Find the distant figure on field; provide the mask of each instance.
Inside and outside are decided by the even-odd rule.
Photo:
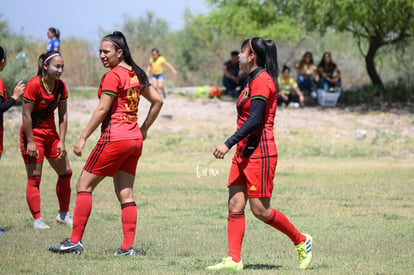
[[[294,78],[290,76],[290,67],[284,65],[282,71],[282,75],[278,77],[278,81],[280,89],[278,95],[278,99],[277,101],[278,105],[287,105],[293,107],[298,107],[304,103],[304,97],[297,84]]]
[[[298,61],[295,65],[295,69],[297,69],[297,80],[296,80],[300,90],[304,93],[306,91],[310,93],[312,89],[312,87],[315,81],[318,82],[319,80],[319,76],[317,72],[317,66],[314,64],[313,57],[312,53],[308,51],[303,56],[300,61]]]
[[[224,63],[223,72],[223,85],[226,89],[226,93],[234,97],[238,97],[239,93],[236,88],[239,87],[239,91],[243,90],[248,82],[248,74],[244,72],[239,75],[240,68],[239,65],[239,51],[232,51],[230,54],[232,58]]]
[[[16,61],[20,61],[21,60],[25,63],[29,62],[28,61],[28,59],[27,55],[22,46],[18,46],[16,49],[16,53],[17,52],[15,57]]]
[[[47,35],[49,39],[50,39],[46,49],[48,50],[46,51],[60,51],[60,31],[57,29],[53,27],[50,27],[48,30]]]
[[[152,55],[149,60],[149,65],[146,72],[149,77],[150,71],[152,71],[152,85],[158,92],[161,91],[165,99],[167,97],[167,93],[165,90],[163,86],[164,75],[163,71],[163,67],[164,63],[174,74],[178,74],[175,68],[162,56],[157,48],[153,48],[151,52]]]
[[[332,57],[330,52],[325,52],[318,66],[318,72],[320,76],[320,85],[325,91],[332,90],[337,90],[341,88],[341,76],[340,71],[336,63],[333,62]]]

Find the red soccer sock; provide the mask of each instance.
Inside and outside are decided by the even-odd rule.
[[[302,242],[306,241],[306,237],[297,230],[284,214],[279,211],[272,209],[272,212],[266,223],[270,225],[276,229],[280,231],[289,237],[295,245],[297,245]]]
[[[41,218],[40,207],[41,203],[40,196],[39,187],[41,179],[41,176],[29,176],[28,178],[26,190],[26,198],[29,208],[34,219],[36,219]]]
[[[228,217],[227,229],[228,233],[228,250],[229,248],[228,257],[232,257],[233,261],[237,262],[241,262],[241,248],[244,235],[245,231],[245,217],[244,212],[238,213],[233,213],[229,212]]]
[[[70,170],[64,174],[59,176],[58,179],[56,187],[56,193],[58,198],[60,210],[62,212],[68,212],[69,210],[70,199],[71,193],[70,182],[72,174],[72,170]]]
[[[86,192],[79,192],[77,195],[75,209],[74,208],[73,226],[72,233],[70,239],[71,242],[75,243],[81,240],[87,223],[89,217],[91,212],[92,204],[92,193]]]
[[[136,203],[134,202],[127,202],[129,203],[125,203],[121,204],[122,214],[122,222],[124,239],[121,248],[123,249],[127,249],[133,246],[134,239],[135,235],[137,218],[137,210]]]

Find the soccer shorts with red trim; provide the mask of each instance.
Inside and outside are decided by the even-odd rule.
[[[91,153],[83,169],[88,172],[96,175],[113,177],[118,170],[121,170],[135,176],[138,160],[142,152],[143,139],[135,139],[133,140],[127,140],[115,141],[104,143],[98,143]]]
[[[25,164],[34,163],[42,163],[45,157],[48,158],[57,158],[58,156],[57,150],[57,146],[59,142],[59,136],[55,129],[41,129],[35,128],[32,130],[38,153],[38,156],[34,158],[28,156],[26,149],[27,149],[27,141],[22,128],[21,127],[20,138],[20,146],[21,154],[24,160]]]
[[[277,161],[277,156],[273,156],[262,158],[252,158],[235,155],[232,160],[228,184],[228,187],[235,185],[246,185],[248,197],[261,198],[270,198],[273,190],[273,182]]]

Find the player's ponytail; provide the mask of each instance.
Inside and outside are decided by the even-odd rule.
[[[263,67],[267,71],[274,81],[277,86],[277,82],[279,71],[277,57],[277,49],[275,43],[271,40],[266,40],[260,37],[256,37],[249,39],[245,40],[242,44],[242,50],[249,47],[251,53],[254,53],[256,56],[256,65]]]
[[[6,60],[6,53],[5,49],[2,49],[4,48],[0,46],[0,62],[2,60]]]
[[[123,53],[124,60],[128,65],[132,66],[138,78],[141,88],[144,88],[150,85],[146,74],[143,69],[142,69],[136,64],[132,58],[126,39],[122,32],[118,31],[115,31],[111,34],[107,35],[102,39],[112,42],[116,50],[121,49],[122,49]]]

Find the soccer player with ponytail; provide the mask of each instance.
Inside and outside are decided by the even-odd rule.
[[[59,52],[51,51],[39,57],[38,75],[30,80],[27,84],[23,97],[23,109],[22,114],[23,122],[20,134],[20,146],[21,152],[26,168],[28,178],[26,190],[26,197],[28,205],[34,219],[33,227],[36,229],[48,229],[49,227],[45,222],[41,215],[40,208],[40,193],[39,188],[41,180],[43,163],[45,156],[58,176],[56,191],[60,208],[56,218],[56,222],[72,226],[72,218],[69,212],[69,208],[71,192],[70,183],[72,173],[65,147],[65,140],[68,121],[67,106],[68,93],[65,84],[60,78],[63,72],[64,66],[63,58]],[[59,134],[57,133],[54,116],[54,112],[57,107],[58,111],[59,125]]]
[[[241,46],[240,61],[240,68],[249,74],[250,79],[248,84],[238,97],[237,108],[238,115],[237,122],[238,130],[222,144],[216,147],[213,154],[217,159],[223,159],[233,145],[237,145],[237,149],[232,161],[228,183],[229,190],[227,231],[228,235],[228,255],[222,262],[206,268],[210,270],[218,270],[227,269],[239,271],[243,269],[243,264],[241,260],[241,247],[245,230],[245,219],[244,210],[248,200],[253,215],[263,222],[282,232],[290,238],[295,246],[299,256],[299,269],[306,269],[310,266],[312,259],[312,236],[300,233],[281,212],[270,207],[270,203],[273,187],[273,182],[277,161],[277,151],[273,131],[277,102],[277,83],[278,71],[276,46],[272,40],[267,40],[257,37],[243,41]]]
[[[124,236],[122,246],[115,251],[114,255],[135,255],[133,244],[135,234],[137,215],[137,210],[133,194],[133,187],[137,164],[142,150],[143,141],[147,135],[147,131],[159,114],[163,101],[157,92],[150,84],[144,71],[133,61],[126,39],[121,32],[116,31],[104,37],[100,45],[100,58],[105,68],[111,69],[102,78],[98,93],[99,103],[89,122],[76,143],[73,150],[76,155],[81,156],[86,140],[101,123],[101,136],[96,146],[91,153],[84,167],[77,184],[77,195],[73,221],[73,229],[70,238],[57,245],[49,248],[52,253],[82,253],[84,249],[82,238],[92,207],[92,191],[106,176],[113,177],[116,194],[121,206],[122,216],[121,215]],[[141,96],[148,100],[151,105],[146,118],[139,128],[137,122],[138,107]]]

